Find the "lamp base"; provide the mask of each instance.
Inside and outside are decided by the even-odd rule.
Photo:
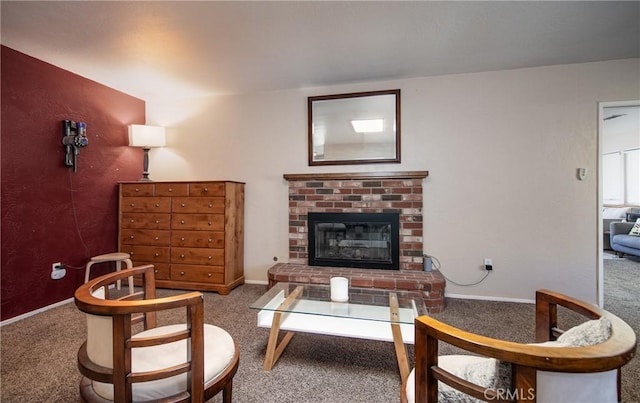
[[[143,167],[142,178],[138,180],[141,181],[152,181],[149,177],[148,166],[149,168],[149,152],[150,148],[143,148]]]

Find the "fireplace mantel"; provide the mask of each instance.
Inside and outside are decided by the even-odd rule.
[[[428,177],[429,171],[398,171],[394,172],[365,172],[343,173],[317,173],[295,174],[283,174],[284,179],[291,181],[325,180],[355,180],[378,179],[423,179]]]

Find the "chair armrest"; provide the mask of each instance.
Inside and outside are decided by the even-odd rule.
[[[622,222],[622,219],[620,218],[607,218],[603,219],[603,231],[609,231],[610,229],[611,223],[616,222]]]
[[[596,345],[580,347],[553,347],[519,343],[497,339],[472,333],[446,324],[428,316],[421,316],[416,319],[416,346],[419,338],[430,337],[434,338],[478,355],[494,358],[504,362],[531,367],[541,370],[560,372],[599,372],[619,368],[633,358],[636,346],[635,333],[625,322],[613,315],[606,315],[612,322],[612,336],[606,341]]]
[[[610,233],[611,237],[621,234],[628,234],[631,230],[634,224],[635,223],[625,222],[612,222],[610,225]]]
[[[555,340],[564,332],[558,327],[557,310],[558,305],[581,315],[589,319],[598,319],[607,313],[596,306],[560,293],[554,292],[549,290],[541,289],[536,292],[536,342],[543,342]]]

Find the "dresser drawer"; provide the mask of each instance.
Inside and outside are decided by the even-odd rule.
[[[123,197],[121,201],[121,212],[133,212],[156,213],[171,213],[171,199],[167,197]]]
[[[166,246],[170,245],[171,234],[169,230],[158,230],[136,229],[123,229],[121,232],[121,237],[120,239],[122,244],[149,245]]]
[[[121,184],[121,196],[128,197],[154,196],[154,184],[150,183],[145,184],[141,183],[139,184]]]
[[[155,196],[188,196],[188,183],[155,183]]]
[[[153,263],[153,264],[160,263],[170,263],[170,247],[151,246],[129,245],[121,245],[121,251],[130,254],[132,260],[137,262],[141,261]]]
[[[190,184],[189,189],[189,196],[225,196],[225,182],[201,182],[199,183],[194,183]]]
[[[224,215],[218,214],[173,214],[171,220],[171,228],[174,230],[200,230],[204,231],[209,230],[215,230],[220,231],[224,229]]]
[[[224,232],[202,231],[173,231],[171,234],[171,246],[203,248],[209,248],[224,249]]]
[[[172,199],[172,213],[197,213],[220,214],[224,214],[225,202],[223,197],[180,197]]]
[[[171,267],[171,280],[176,281],[200,282],[211,283],[224,283],[224,267],[192,265],[187,265],[173,264]]]
[[[133,260],[134,267],[149,264],[154,264],[154,275],[157,280],[169,280],[171,277],[170,272],[171,274],[170,265],[167,263],[159,263],[140,261]]]
[[[217,265],[224,266],[224,250],[220,249],[190,248],[173,247],[171,250],[171,263],[209,265]]]
[[[131,213],[122,213],[121,228],[127,228],[162,229],[169,230],[171,222],[171,214],[153,214]]]

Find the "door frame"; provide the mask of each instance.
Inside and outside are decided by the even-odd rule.
[[[598,102],[598,109],[597,160],[598,181],[597,190],[597,261],[597,304],[601,309],[604,304],[604,276],[603,229],[602,212],[604,203],[603,202],[602,158],[603,142],[603,127],[604,109],[609,107],[632,106],[640,106],[640,99],[638,100]]]

